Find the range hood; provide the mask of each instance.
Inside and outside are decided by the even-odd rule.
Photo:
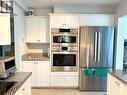
[[[0,0],[0,13],[12,13],[13,15],[13,1],[11,0]]]

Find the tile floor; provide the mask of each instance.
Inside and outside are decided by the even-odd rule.
[[[32,95],[106,95],[106,92],[81,92],[77,89],[32,89]]]

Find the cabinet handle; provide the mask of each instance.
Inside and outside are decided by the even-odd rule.
[[[25,91],[25,88],[23,88],[22,91]]]
[[[121,85],[117,82],[114,82],[118,85]]]

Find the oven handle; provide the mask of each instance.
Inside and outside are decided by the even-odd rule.
[[[78,36],[78,34],[72,34],[68,33],[70,34],[66,33],[61,33],[63,34],[52,34],[52,38],[54,36]]]
[[[78,54],[78,52],[50,52],[53,54]]]

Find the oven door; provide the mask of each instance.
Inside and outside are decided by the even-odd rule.
[[[52,66],[51,70],[55,72],[58,71],[67,71],[72,72],[77,71],[78,56],[76,55],[79,53],[75,52],[52,52]]]
[[[52,45],[77,45],[78,41],[78,40],[77,37],[78,39],[78,34],[70,34],[66,33],[68,34],[64,33],[66,34],[52,34]]]

